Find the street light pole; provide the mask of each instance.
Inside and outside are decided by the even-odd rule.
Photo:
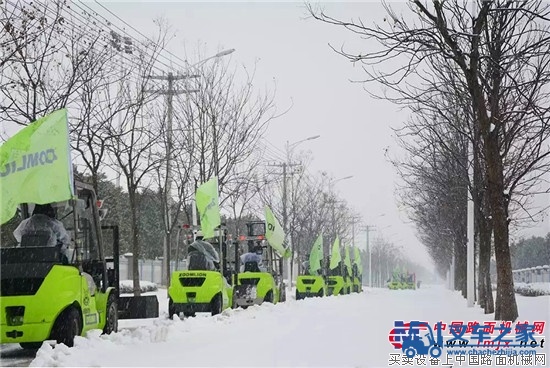
[[[172,215],[170,206],[172,178],[171,175],[171,167],[173,156],[172,151],[173,129],[173,96],[177,94],[197,92],[199,90],[178,90],[174,89],[174,81],[191,78],[197,78],[201,75],[191,75],[187,73],[180,75],[175,75],[170,71],[167,76],[149,76],[150,79],[165,80],[168,82],[168,90],[150,90],[146,92],[154,92],[167,95],[167,122],[166,143],[167,147],[166,168],[165,193],[164,194],[165,230],[163,253],[163,264],[165,272],[164,277],[164,283],[168,288],[170,281],[170,264],[171,242]],[[198,66],[209,60],[225,56],[231,54],[236,49],[230,49],[219,53],[187,67],[188,70]]]
[[[288,222],[287,195],[287,167],[299,166],[301,164],[293,164],[291,161],[291,157],[292,151],[295,147],[304,142],[316,139],[320,137],[320,135],[315,135],[290,144],[287,140],[286,145],[286,161],[280,164],[274,166],[282,166],[283,172],[283,196],[282,200],[283,210],[283,229],[285,234],[285,238],[290,239],[287,246],[291,247],[291,256],[289,262],[289,283],[291,289],[292,287],[293,277],[294,271],[293,273],[294,258],[295,254],[294,253],[292,238],[292,222],[290,228],[290,233],[287,226]],[[298,249],[298,261],[299,259],[299,247]]]
[[[337,202],[336,197],[333,193],[333,188],[335,184],[341,181],[346,180],[353,178],[353,174],[342,178],[330,180],[328,184],[329,188],[329,194],[330,198],[329,201],[331,202],[332,206],[332,227],[333,233],[332,242],[333,244],[336,239],[337,235],[336,220],[335,213],[336,203],[342,201],[338,201]],[[330,242],[329,244],[329,250],[328,254],[330,255],[331,247]]]

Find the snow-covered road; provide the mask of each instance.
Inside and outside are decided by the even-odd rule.
[[[108,336],[90,335],[86,338],[78,338],[73,349],[62,345],[53,348],[45,344],[38,352],[30,366],[257,366],[294,366],[369,367],[388,366],[389,353],[401,353],[389,344],[388,335],[396,320],[425,320],[433,324],[437,321],[492,321],[492,315],[485,316],[478,307],[467,308],[465,300],[457,294],[436,285],[415,290],[390,291],[385,289],[372,289],[362,293],[336,297],[307,299],[302,301],[290,301],[276,305],[267,304],[247,309],[229,310],[216,317],[200,315],[195,318],[174,321],[167,319],[165,313],[160,319],[120,321],[120,332]],[[521,321],[550,321],[550,296],[531,298],[517,296]],[[166,291],[160,291],[161,313],[166,310]]]

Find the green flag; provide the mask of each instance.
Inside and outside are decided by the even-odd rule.
[[[309,271],[310,275],[316,275],[318,270],[321,269],[321,263],[323,256],[322,244],[323,242],[323,237],[322,232],[316,240],[312,248],[309,258]]]
[[[339,264],[341,260],[340,248],[340,244],[339,237],[337,236],[333,244],[331,253],[330,264],[330,268],[331,270],[336,268]]]
[[[18,204],[27,203],[43,204],[68,200],[74,195],[69,140],[67,110],[63,109],[54,112],[34,122],[21,130],[3,144],[0,148],[0,200],[1,204],[0,219],[0,224],[3,224],[12,218],[16,212]]]
[[[214,177],[209,180],[197,188],[196,195],[196,201],[200,216],[201,230],[205,239],[214,237],[215,233],[214,231],[216,227],[220,226],[221,222],[219,205],[218,190],[218,184],[217,177]]]
[[[352,268],[350,255],[349,248],[351,247],[347,246],[344,246],[345,250],[345,256],[344,263],[348,271],[349,275],[352,275]]]
[[[358,247],[354,247],[354,263],[355,265],[356,263],[359,274],[362,274],[363,271],[362,266],[362,262],[360,252]]]
[[[290,257],[290,249],[285,249],[283,245],[285,236],[284,231],[278,222],[270,208],[267,206],[265,206],[266,237],[266,239],[271,247],[276,250],[279,256],[286,258]]]

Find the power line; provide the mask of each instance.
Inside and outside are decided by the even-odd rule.
[[[143,37],[148,40],[152,42],[154,42],[154,41],[150,39],[145,35],[128,23],[110,10],[96,0],[94,0],[96,4],[97,4],[120,21],[135,31]],[[182,59],[178,56],[167,50],[163,48],[168,54],[179,60],[185,64],[187,64],[187,61]],[[180,66],[182,65],[177,64],[178,66],[182,68],[182,70],[185,70],[185,67]]]

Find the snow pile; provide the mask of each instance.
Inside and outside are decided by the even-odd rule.
[[[158,291],[158,289],[157,284],[147,281],[140,280],[139,285],[140,283],[140,287],[141,293],[154,292]],[[133,292],[133,280],[121,280],[120,283],[120,294],[132,294]]]
[[[401,353],[389,343],[388,337],[395,320],[409,320],[442,321],[492,321],[493,315],[484,315],[479,307],[466,308],[466,300],[459,294],[434,285],[416,290],[366,289],[364,293],[322,298],[311,298],[299,301],[291,300],[275,305],[268,303],[243,309],[227,310],[213,318],[207,314],[199,314],[194,318],[167,320],[166,289],[159,289],[158,294],[162,317],[156,319],[120,321],[121,331],[106,336],[94,331],[85,338],[77,338],[72,349],[59,344],[53,348],[44,344],[30,366],[82,366],[93,367],[116,366],[146,366],[273,367],[277,366],[292,367],[314,366],[319,367],[388,367],[389,353]],[[535,298],[517,296],[521,321],[550,321],[550,296]]]
[[[525,296],[537,296],[550,295],[550,283],[544,282],[527,283],[523,283],[515,282],[514,285],[515,292]]]

